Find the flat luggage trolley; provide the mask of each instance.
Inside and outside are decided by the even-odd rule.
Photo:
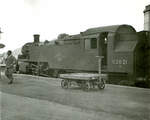
[[[101,75],[93,73],[72,73],[68,74],[60,74],[60,78],[62,79],[61,83],[61,87],[65,89],[69,89],[68,88],[76,83],[76,85],[77,85],[83,89],[84,90],[88,90],[92,88],[95,88],[96,86],[100,89],[104,89],[105,87],[105,80],[107,79],[107,75],[105,74],[101,74]]]

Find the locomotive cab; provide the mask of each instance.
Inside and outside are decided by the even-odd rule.
[[[122,79],[120,76],[121,75],[126,78],[128,76],[132,78],[136,71],[135,69],[136,67],[134,63],[135,59],[135,50],[136,46],[138,43],[138,38],[137,34],[135,30],[132,26],[128,25],[117,25],[113,26],[110,26],[94,28],[89,29],[82,33],[86,41],[87,38],[90,38],[91,40],[91,48],[94,47],[94,43],[95,45],[95,49],[97,48],[97,55],[100,56],[104,56],[104,58],[102,60],[102,71],[105,72],[109,73],[110,76],[113,75],[119,76],[119,79]],[[97,42],[92,42],[96,37]],[[110,81],[112,82],[111,79],[110,77]],[[117,81],[115,77],[116,83]]]
[[[102,70],[105,71],[106,71],[107,67],[107,47],[108,37],[107,39],[108,32],[102,32],[102,33],[94,35],[87,35],[83,37],[84,41],[84,46],[85,52],[91,53],[92,51],[96,53],[96,56],[94,57],[99,56],[103,56],[102,63]]]

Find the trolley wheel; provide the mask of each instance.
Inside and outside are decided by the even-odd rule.
[[[89,82],[85,82],[83,85],[83,87],[82,87],[84,91],[89,91],[90,89],[90,83]]]
[[[64,80],[64,78],[61,82],[61,87],[65,89],[68,89],[69,84],[68,80]]]
[[[105,83],[104,79],[101,79],[101,82],[97,85],[99,89],[104,89],[105,87]]]
[[[82,88],[82,82],[76,82],[79,87]]]

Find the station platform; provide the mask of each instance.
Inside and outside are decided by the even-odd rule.
[[[33,120],[55,120],[53,119],[62,120],[77,120],[75,119],[82,120],[122,120],[120,119],[129,120],[149,120],[150,116],[150,89],[139,88],[133,87],[120,86],[107,84],[105,89],[100,91],[96,89],[89,92],[83,91],[77,87],[65,90],[61,88],[60,83],[61,79],[53,78],[47,78],[35,76],[27,75],[20,75],[14,74],[15,79],[14,84],[8,86],[8,79],[4,77],[0,80],[0,91],[1,114],[2,120],[18,120],[22,119]]]

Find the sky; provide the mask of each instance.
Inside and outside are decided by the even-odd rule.
[[[33,34],[40,34],[40,40],[43,41],[56,39],[59,34],[64,33],[71,34],[71,35],[80,33],[80,32],[84,31],[89,28],[104,26],[110,25],[127,24],[131,25],[138,31],[144,30],[144,16],[143,11],[145,8],[145,6],[150,4],[150,0],[0,0],[0,25],[2,32],[0,42],[6,45],[6,47],[0,50],[0,54],[8,50],[13,50],[22,47],[25,43],[33,41]]]

